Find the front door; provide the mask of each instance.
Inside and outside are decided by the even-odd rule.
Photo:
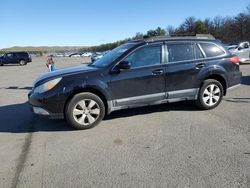
[[[165,98],[165,70],[163,62],[162,53],[162,43],[151,45],[146,45],[137,49],[125,58],[123,61],[127,61],[131,66],[131,68],[127,70],[122,70],[118,73],[111,76],[111,83],[113,103],[114,106],[118,106],[142,104],[147,104],[156,101],[161,100]]]
[[[11,64],[15,62],[14,54],[12,53],[8,53],[6,54],[4,60],[5,58],[4,62],[7,64]]]

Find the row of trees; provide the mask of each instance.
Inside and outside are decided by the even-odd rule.
[[[133,40],[143,39],[158,36],[169,36],[176,35],[201,34],[211,34],[225,43],[229,43],[233,42],[246,40],[250,41],[250,3],[245,11],[241,13],[234,17],[225,17],[217,16],[212,19],[211,18],[207,18],[203,20],[197,19],[194,17],[190,17],[186,18],[184,22],[180,26],[176,28],[172,26],[167,26],[164,30],[164,28],[159,27],[153,30],[150,30],[145,33],[138,32],[135,36],[130,38],[112,43],[109,43],[80,50],[83,51],[103,51],[110,50],[128,41]]]

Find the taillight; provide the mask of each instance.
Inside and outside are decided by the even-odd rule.
[[[230,61],[234,64],[239,65],[239,61],[240,62],[238,57],[236,56],[234,56],[230,58]]]

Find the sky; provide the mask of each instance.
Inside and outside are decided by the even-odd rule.
[[[17,46],[92,46],[115,41],[134,36],[138,32],[144,33],[149,30],[159,27],[165,28],[169,25],[177,27],[188,17],[191,16],[202,19],[209,17],[210,18],[217,16],[235,16],[239,13],[244,11],[246,7],[250,4],[250,0],[183,0],[179,1],[161,0],[0,0],[0,48]]]

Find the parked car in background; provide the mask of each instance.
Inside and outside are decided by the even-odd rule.
[[[213,109],[219,105],[229,89],[234,88],[241,83],[241,79],[242,73],[240,72],[239,59],[225,48],[219,41],[215,39],[195,37],[178,37],[176,38],[152,39],[137,41],[131,41],[116,48],[97,61],[88,65],[83,65],[76,67],[72,67],[41,75],[34,83],[32,90],[28,96],[29,102],[33,107],[33,113],[48,116],[52,118],[66,118],[67,122],[73,127],[77,129],[85,129],[94,127],[102,120],[105,115],[117,110],[136,107],[189,100],[193,100],[200,109],[207,110]]]
[[[233,53],[237,55],[241,63],[249,62],[250,60],[250,43],[247,41],[239,43],[236,45],[232,45],[228,46],[228,49]]]
[[[86,52],[80,55],[83,57],[91,57],[92,55],[92,53],[90,52]]]
[[[32,62],[32,59],[30,55],[26,52],[11,52],[7,53],[0,57],[0,65],[2,66],[6,64],[18,64],[22,66],[28,64],[26,63]]]
[[[70,57],[81,57],[81,54],[79,53],[73,53],[68,56]]]
[[[92,63],[100,59],[106,54],[110,51],[106,51],[104,52],[98,52],[94,53],[91,57],[91,61]]]

